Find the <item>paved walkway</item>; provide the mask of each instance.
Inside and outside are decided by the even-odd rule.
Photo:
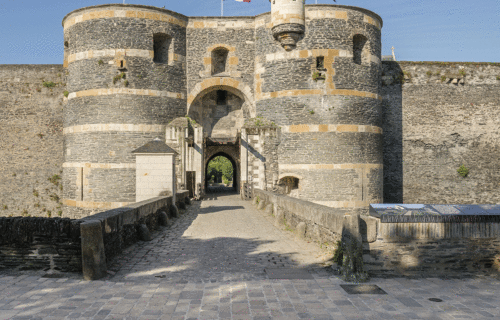
[[[227,319],[486,319],[500,319],[500,281],[492,278],[481,278],[458,280],[393,278],[389,279],[372,278],[368,284],[376,285],[388,294],[349,294],[340,286],[346,284],[337,277],[322,263],[332,256],[317,244],[297,238],[289,231],[273,226],[273,219],[253,207],[250,202],[241,201],[238,195],[215,194],[210,198],[193,204],[169,227],[155,233],[153,241],[136,243],[109,265],[109,277],[100,281],[83,281],[80,274],[63,274],[64,278],[45,278],[43,272],[26,272],[15,274],[0,274],[0,319]],[[263,270],[307,270],[305,278],[288,280],[274,279]],[[433,302],[428,298],[439,298],[442,302]]]

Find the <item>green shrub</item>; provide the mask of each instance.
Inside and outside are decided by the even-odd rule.
[[[324,76],[320,76],[322,75],[318,72],[314,72],[312,75],[312,79],[315,81],[319,80],[323,80],[325,79]]]
[[[343,247],[341,241],[337,241],[336,245],[337,247],[337,248],[334,253],[333,261],[339,265],[343,258]]]
[[[100,65],[102,65],[104,63],[103,60],[99,60],[98,63]]]
[[[58,175],[56,174],[55,173],[52,177],[48,178],[48,182],[49,181],[57,186],[59,185],[59,180],[62,178]]]
[[[125,79],[124,84],[127,88],[129,84],[128,80],[127,79],[126,81]]]
[[[461,76],[465,76],[466,74],[465,69],[461,69],[460,68],[459,73]]]
[[[313,110],[309,110],[309,111],[310,114],[314,114],[316,112]]]
[[[496,76],[496,80],[500,80],[500,76]]]
[[[441,82],[442,82],[446,81],[447,77],[443,75],[442,77],[441,75]]]
[[[69,93],[68,91],[64,91],[63,93],[65,97],[68,97]]]
[[[467,168],[462,164],[457,170],[457,171],[461,176],[465,178],[468,174],[469,172],[468,168]]]
[[[47,87],[48,88],[55,87],[56,85],[54,82],[50,81],[51,82],[43,82],[43,86]]]
[[[431,71],[427,71],[426,73],[428,77],[432,76],[432,72]]]

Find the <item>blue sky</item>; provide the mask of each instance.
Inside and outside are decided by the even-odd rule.
[[[382,55],[391,55],[391,46],[394,46],[397,60],[412,61],[455,61],[500,62],[500,0],[393,0],[337,0],[337,4],[362,7],[373,11],[381,16],[384,22],[382,33]],[[63,32],[61,21],[66,14],[76,9],[88,6],[110,3],[109,0],[0,0],[0,64],[63,64]],[[139,4],[163,7],[190,16],[221,16],[221,0],[124,0],[130,4]],[[237,2],[233,0],[224,0],[224,16],[254,15],[270,11],[270,4],[268,0],[253,0],[249,3]],[[318,3],[334,4],[333,0],[317,0]],[[306,0],[306,4],[314,4],[316,0]],[[115,3],[123,3],[119,0],[114,0]]]

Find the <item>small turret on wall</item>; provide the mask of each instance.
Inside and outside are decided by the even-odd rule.
[[[270,0],[271,4],[272,33],[274,38],[279,41],[286,51],[290,51],[294,49],[298,41],[305,32],[305,15],[304,4],[305,0]]]

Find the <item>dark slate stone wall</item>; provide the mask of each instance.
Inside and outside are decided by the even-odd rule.
[[[192,90],[196,84],[212,76],[206,77],[199,74],[204,71],[205,67],[203,58],[207,56],[207,49],[216,44],[224,44],[235,47],[235,56],[238,57],[238,63],[235,72],[241,72],[241,77],[234,78],[253,89],[254,74],[255,34],[255,29],[231,28],[227,27],[225,31],[220,31],[215,28],[187,28],[187,38],[186,42],[187,48],[187,63],[188,93]],[[216,21],[222,25],[235,19],[221,18],[223,19],[211,18],[205,21]],[[245,17],[237,20],[251,21],[251,18]],[[203,18],[193,18],[197,21],[203,21]]]
[[[81,272],[81,257],[80,224],[81,222],[64,218],[19,217],[5,218],[0,217],[0,269],[7,269],[11,270],[16,269],[22,270],[39,269],[53,269],[62,271],[77,272]]]
[[[500,80],[496,80],[500,73],[500,63],[432,62],[383,62],[383,68],[384,144],[384,203],[448,203],[471,204],[476,203],[495,204],[500,202],[500,173],[497,160],[500,156],[500,137],[498,132],[500,115]],[[466,178],[459,175],[457,170],[462,164],[470,170]],[[461,73],[460,66],[465,67]]]
[[[257,115],[275,122],[278,126],[302,124],[345,124],[381,126],[382,116],[380,100],[362,97],[335,95],[325,95],[291,96],[267,99],[256,101]],[[283,132],[278,150],[279,163],[284,164],[382,163],[382,138],[381,134],[365,133],[341,133],[333,132],[323,133],[315,132],[301,133]],[[306,9],[334,10],[338,9],[347,11],[348,21],[340,19],[311,19],[306,22],[305,34],[298,42],[295,50],[329,49],[344,50],[352,55],[354,34],[362,32],[369,40],[371,54],[381,58],[381,31],[373,25],[363,22],[365,12],[349,8],[329,6],[311,6]],[[263,93],[299,89],[327,89],[324,81],[316,81],[312,79],[315,63],[314,57],[267,61],[265,54],[285,52],[280,43],[273,38],[270,30],[263,26],[256,29],[256,54],[259,62],[265,70],[261,76]],[[353,197],[354,189],[348,192],[350,199],[339,199],[336,195],[345,193],[341,186],[358,184],[357,175],[351,176],[350,170],[285,170],[295,172],[303,177],[300,182],[300,198],[307,200],[329,201],[360,200]],[[379,94],[380,74],[380,64],[372,62],[366,65],[356,65],[351,57],[342,57],[336,56],[331,67],[336,71],[331,76],[336,89],[345,89],[369,92],[375,94]],[[382,187],[380,183],[382,171],[378,169],[369,182],[371,188],[378,188],[378,192],[370,191],[371,195],[379,195]],[[266,21],[270,23],[270,15],[265,17]]]
[[[98,58],[79,60],[69,63],[68,91],[72,93],[84,90],[122,88],[156,90],[186,95],[186,87],[185,64],[182,57],[179,61],[172,61],[168,63],[155,63],[151,58],[124,56],[126,70],[119,70],[115,64],[109,64],[115,57],[106,56]],[[153,33],[165,33],[172,37],[174,54],[186,57],[186,28],[172,23],[140,18],[104,18],[87,20],[73,25],[64,30],[64,39],[69,45],[65,53],[69,55],[90,50],[117,49],[126,49],[153,50]],[[115,94],[73,98],[69,100],[64,113],[64,127],[78,125],[103,123],[126,124],[148,124],[165,125],[175,118],[186,114],[186,100],[146,95]],[[71,150],[71,153],[65,152],[65,162],[116,163],[135,163],[135,158],[130,152],[157,137],[164,139],[164,133],[114,131],[116,132],[92,132],[72,133],[65,135],[64,151]],[[91,169],[87,177],[89,186],[84,189],[83,201],[94,202],[135,202],[135,169]],[[64,183],[68,190],[67,196],[75,195],[76,173],[74,168],[68,168]],[[66,205],[65,210],[73,213],[75,217],[91,213],[90,209],[70,208]],[[125,6],[126,11],[132,9],[155,13],[163,10],[156,8]],[[117,81],[113,85],[113,77],[121,73],[125,72],[125,78]],[[100,9],[94,6],[77,11],[80,13]],[[119,5],[110,5],[109,9],[124,9]],[[187,18],[176,14],[177,18],[187,22]],[[94,209],[93,212],[99,212],[104,209]],[[80,200],[73,197],[68,200]],[[124,80],[128,81],[127,87]]]

